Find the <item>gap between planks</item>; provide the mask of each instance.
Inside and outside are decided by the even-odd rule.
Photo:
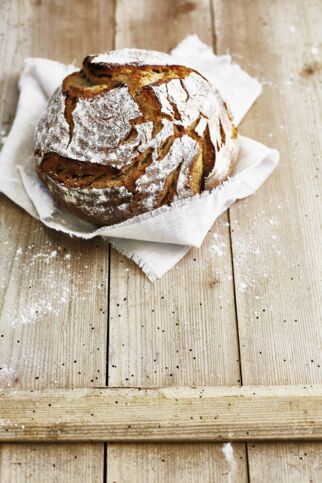
[[[49,389],[40,391],[8,390],[0,391],[0,441],[11,442],[101,441],[118,442],[138,441],[143,442],[185,442],[216,441],[315,440],[322,439],[322,386],[246,386],[224,387],[215,387],[121,388],[109,387],[88,389]]]

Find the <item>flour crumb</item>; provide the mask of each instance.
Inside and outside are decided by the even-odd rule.
[[[230,442],[223,444],[222,451],[225,457],[226,461],[228,465],[227,481],[228,483],[232,483],[233,480],[233,476],[237,468],[237,465],[234,456],[233,452],[233,448]]]
[[[243,292],[247,289],[248,285],[244,282],[240,282],[238,286],[238,290],[242,292]]]
[[[57,250],[53,250],[47,257],[46,263],[48,263],[49,260],[55,258],[57,255]]]

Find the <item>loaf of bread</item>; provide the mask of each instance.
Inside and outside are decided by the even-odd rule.
[[[109,225],[121,222],[137,215],[214,188],[224,181],[232,172],[238,153],[237,131],[225,104],[218,92],[202,75],[190,68],[178,64],[167,54],[136,49],[124,49],[103,54],[89,56],[84,59],[82,69],[69,75],[50,99],[46,110],[40,119],[35,133],[35,156],[38,175],[57,201],[76,216],[98,225]]]

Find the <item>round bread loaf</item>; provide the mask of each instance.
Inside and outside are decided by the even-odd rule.
[[[134,49],[125,49],[104,54],[88,56],[84,59],[82,69],[68,76],[50,99],[46,110],[40,119],[35,133],[35,155],[37,172],[56,200],[77,216],[98,225],[109,225],[123,221],[137,215],[214,188],[228,177],[233,169],[238,153],[237,132],[226,106],[220,95],[202,75],[190,68],[179,64],[169,55],[157,52]]]

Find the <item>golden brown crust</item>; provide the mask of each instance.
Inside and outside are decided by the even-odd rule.
[[[37,171],[40,178],[48,187],[57,201],[78,217],[99,225],[114,224],[144,212],[215,187],[231,175],[237,159],[237,131],[223,102],[205,79],[192,69],[179,65],[140,65],[93,62],[94,56],[89,56],[84,59],[82,70],[71,74],[63,80],[61,91],[41,120],[36,135],[36,147]],[[93,102],[122,91],[127,92],[127,102],[134,102],[137,113],[125,121],[120,112],[120,122],[116,117],[112,128],[104,128],[105,122],[110,126],[110,108],[101,108],[101,119],[91,124]],[[94,141],[98,128],[103,138],[108,129],[114,129],[117,137],[117,122],[128,124],[120,143],[113,148],[111,141],[103,141],[98,137],[99,156]],[[206,103],[218,105],[217,122],[214,116],[210,119],[202,110],[198,113],[201,93],[192,91],[189,82],[195,82],[207,91],[205,95]],[[57,134],[46,136],[46,131],[52,127],[56,110],[59,117],[60,104],[63,110],[58,131],[63,139],[60,146]],[[226,152],[227,160],[221,161],[222,166],[217,169],[216,158]],[[80,131],[82,136],[73,152],[69,147],[74,144]],[[74,117],[81,104],[83,110]],[[81,127],[74,125],[83,119]],[[90,116],[87,124],[86,115]]]

